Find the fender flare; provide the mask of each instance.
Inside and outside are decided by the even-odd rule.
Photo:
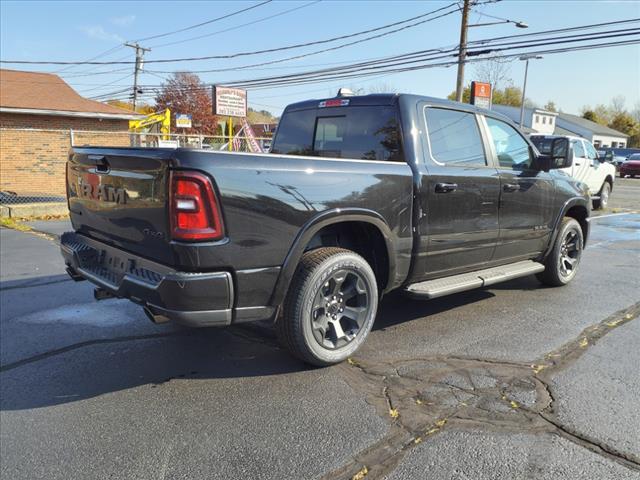
[[[587,219],[589,218],[590,210],[590,199],[586,199],[585,197],[572,197],[565,202],[559,214],[554,221],[552,232],[548,246],[544,253],[543,258],[546,258],[549,254],[555,242],[560,224],[569,209],[575,206],[583,206],[587,211]],[[586,245],[588,234],[588,229],[584,237],[584,244]]]
[[[387,223],[381,215],[374,211],[360,208],[337,208],[325,211],[308,220],[301,228],[288,252],[283,264],[270,300],[270,305],[278,308],[283,302],[294,274],[306,247],[316,233],[326,226],[348,222],[361,222],[371,224],[379,230],[385,242],[389,263],[389,269],[387,283],[387,289],[391,286],[396,273],[396,264],[394,243],[391,231]]]

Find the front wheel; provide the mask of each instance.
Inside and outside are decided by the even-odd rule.
[[[603,209],[607,207],[609,198],[611,191],[611,186],[607,180],[603,184],[599,193],[599,199],[593,201],[593,206],[595,210]]]
[[[281,343],[295,356],[308,363],[318,366],[325,366],[341,362],[353,354],[364,342],[370,331],[374,321],[377,309],[378,297],[376,278],[369,264],[360,256],[349,250],[332,247],[315,249],[304,254],[293,278],[283,306],[283,313],[276,323],[276,330]]]
[[[582,253],[584,244],[584,239],[582,230],[579,223],[573,218],[569,217],[564,217],[560,226],[552,249],[544,262],[545,270],[536,276],[543,284],[551,286],[562,286],[567,284],[575,277]]]

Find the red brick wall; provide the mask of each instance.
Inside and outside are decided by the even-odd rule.
[[[74,129],[74,145],[90,144],[94,145],[129,146],[129,136],[125,133],[108,133],[112,132],[126,132],[128,128],[128,120],[102,120],[98,119],[22,114],[0,113],[0,190],[7,190],[22,194],[65,195],[65,164],[71,143],[69,130]],[[106,134],[82,133],[82,131],[104,131]],[[64,130],[58,131],[28,130],[30,129]]]

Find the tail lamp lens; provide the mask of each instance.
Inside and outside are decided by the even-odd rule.
[[[204,241],[217,240],[223,237],[224,233],[220,211],[216,196],[210,179],[206,176],[196,172],[172,171],[170,182],[171,187],[170,209],[172,238],[185,241]]]

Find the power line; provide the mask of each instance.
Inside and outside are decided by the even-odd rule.
[[[320,77],[338,73],[350,73],[355,70],[361,71],[372,70],[378,70],[392,66],[423,62],[427,60],[443,59],[449,57],[458,57],[454,52],[438,54],[440,52],[423,55],[419,58],[414,54],[410,54],[405,61],[388,61],[381,65],[357,65],[335,69],[330,69],[308,72],[305,74],[296,74],[270,77],[266,77],[259,79],[225,82],[226,85],[248,87],[268,84],[276,82],[294,81],[307,78]],[[552,41],[520,42],[516,45],[512,42],[487,46],[488,48],[469,50],[467,56],[477,56],[484,55],[495,52],[499,52],[517,49],[525,49],[542,46],[546,46],[579,42],[602,39],[622,37],[640,34],[640,29],[637,29],[633,32],[594,35],[587,38],[570,38]]]
[[[250,88],[260,88],[278,85],[282,86],[309,83],[320,83],[325,80],[334,80],[338,78],[354,78],[388,71],[394,73],[406,65],[423,63],[417,68],[429,68],[424,62],[445,58],[453,53],[457,47],[453,46],[407,53],[360,62],[331,69],[323,69],[278,76],[235,81],[225,83],[236,85],[244,85]],[[470,50],[470,55],[478,57],[493,52],[515,49],[523,49],[556,44],[587,41],[624,35],[637,35],[638,29],[626,29],[551,37],[543,39],[530,39],[516,40],[523,37],[538,37],[545,34],[560,32],[570,32],[582,29],[590,29],[601,26],[623,24],[640,21],[640,19],[634,19],[571,27],[527,34],[498,37],[491,39],[484,39],[472,42],[478,46]],[[526,52],[519,52],[518,54],[497,56],[491,57],[509,59]],[[596,48],[587,45],[565,51],[573,51],[588,48]],[[617,42],[611,46],[636,44],[632,42]],[[355,68],[362,70],[361,74],[352,75]],[[153,87],[148,85],[142,85],[141,88],[146,90]],[[380,70],[391,67],[398,67],[392,70]],[[156,76],[157,72],[146,72]],[[473,61],[483,61],[483,57]],[[446,62],[437,65],[450,65]],[[113,95],[120,92],[109,92]],[[514,41],[499,41],[517,39]],[[559,40],[553,42],[549,40]]]
[[[198,61],[216,59],[230,59],[245,56],[250,56],[287,50],[328,43],[382,30],[410,22],[456,6],[455,2],[448,5],[420,15],[400,21],[374,28],[332,38],[274,48],[255,51],[232,53],[234,54],[218,55],[170,59],[163,59],[149,60],[145,63],[174,63],[188,61]],[[392,34],[405,29],[414,27],[422,24],[457,12],[457,6],[456,9],[439,16],[404,26],[394,30],[369,37],[353,42],[314,53],[313,54],[321,53],[379,38]],[[0,63],[25,64],[39,64],[62,65],[78,64],[99,65],[133,64],[136,62],[126,61],[98,62],[78,62],[56,61],[14,61],[0,60]]]
[[[275,76],[226,82],[228,84],[247,85],[259,82],[264,82],[303,78],[307,77],[340,73],[347,73],[352,70],[368,70],[421,62],[428,60],[438,59],[456,56],[457,45],[413,52],[381,58],[370,61],[359,62],[343,66]],[[469,51],[469,56],[476,56],[507,49],[520,48],[527,48],[564,43],[570,43],[640,34],[640,29],[622,29],[583,34],[549,37],[542,39],[517,40],[510,42],[499,41],[492,43],[485,42],[481,45]]]
[[[137,39],[136,42],[140,42],[172,35],[204,26],[239,14],[259,7],[269,3],[273,0],[267,0],[260,3],[213,19],[197,24],[193,25],[169,32],[161,34],[154,35],[142,38]]]
[[[129,78],[133,76],[135,74],[130,73],[123,77],[108,83],[92,88],[87,89],[82,92],[83,95],[90,91],[98,90],[108,86],[112,85],[121,81]]]
[[[151,46],[154,49],[183,43],[213,36],[235,30],[281,16],[321,2],[323,0],[315,0],[303,5],[280,12],[263,18],[239,25],[214,32],[177,41]]]
[[[407,71],[434,66],[449,66],[457,63],[457,59],[434,64],[426,64],[427,61],[441,60],[455,55],[442,55],[434,56],[433,54],[429,57],[425,57],[402,62],[389,63],[365,68],[352,66],[350,70],[327,70],[309,72],[295,76],[284,76],[270,77],[259,79],[225,82],[226,85],[240,86],[252,89],[257,88],[314,83],[326,80],[334,80],[338,78],[355,78],[383,72],[394,72]],[[530,41],[526,44],[505,46],[488,50],[473,50],[468,53],[478,58],[468,61],[481,61],[486,60],[481,55],[495,51],[521,50],[529,48],[581,41],[609,38],[632,35],[637,35],[637,33],[624,33],[626,34],[596,35],[589,38],[577,39],[573,38],[566,41],[551,41],[534,43]],[[604,44],[586,45],[557,50],[557,52],[564,51],[574,51],[585,49],[606,47],[609,43]],[[640,40],[627,40],[610,44],[616,46],[637,44]],[[518,53],[502,55],[498,58],[510,58],[518,56],[525,52],[519,51]],[[540,50],[531,53],[552,53],[556,51]],[[418,65],[406,66],[417,63]]]
[[[592,29],[597,27],[618,24],[623,24],[640,21],[640,17],[639,19],[626,20],[587,25],[583,27],[574,27],[530,33],[522,35],[518,35],[497,37],[467,42],[470,45],[480,43],[485,43],[496,40],[518,38],[523,37],[544,35],[550,33],[559,33],[578,30],[579,29]],[[277,64],[292,60],[296,60],[321,53],[325,53],[333,49],[322,50],[275,60],[233,67],[198,70],[189,70],[190,73],[218,73],[230,71],[235,71]],[[173,71],[157,71],[156,69],[155,73],[173,73]],[[457,45],[451,47],[457,49]],[[443,47],[449,49],[450,47]]]

